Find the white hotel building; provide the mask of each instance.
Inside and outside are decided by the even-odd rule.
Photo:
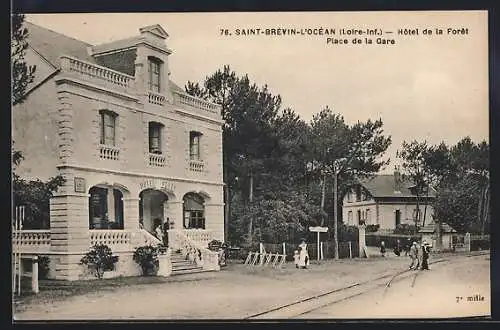
[[[36,65],[35,80],[30,86],[26,101],[13,109],[12,134],[15,149],[21,151],[24,158],[15,172],[24,178],[45,180],[60,174],[67,180],[50,201],[50,229],[23,233],[24,245],[20,248],[27,253],[43,253],[51,258],[51,278],[74,280],[82,277],[82,266],[77,263],[92,244],[99,242],[108,244],[120,257],[118,273],[128,276],[137,272],[130,258],[135,247],[155,240],[151,235],[157,222],[169,222],[169,244],[206,246],[206,242],[215,239],[224,241],[224,216],[222,162],[222,122],[220,106],[188,95],[170,80],[169,56],[173,52],[165,45],[168,35],[160,25],[154,25],[141,28],[138,35],[104,44],[92,45],[27,22],[29,45],[25,59],[31,65]],[[145,229],[139,228],[141,218]]]

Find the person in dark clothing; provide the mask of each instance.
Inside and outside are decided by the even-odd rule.
[[[429,270],[428,263],[429,255],[431,246],[428,243],[424,241],[422,245],[422,261],[421,270]]]
[[[401,244],[399,239],[398,239],[395,246],[394,245],[393,251],[396,256],[400,256],[401,250]]]
[[[410,238],[408,238],[405,245],[405,256],[409,256],[408,255],[410,251],[410,249],[412,246],[413,245]]]

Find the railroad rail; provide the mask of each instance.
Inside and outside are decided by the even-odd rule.
[[[414,276],[411,286],[415,285],[416,278],[421,271],[417,271],[406,269],[395,273],[387,274],[365,281],[358,282],[345,287],[327,291],[322,293],[266,310],[246,317],[247,320],[264,319],[286,319],[290,318],[303,317],[309,313],[366,293],[385,286],[384,294],[391,285],[396,279],[401,280]],[[452,261],[447,258],[441,258],[428,263],[431,265]],[[481,253],[472,256],[485,255]]]

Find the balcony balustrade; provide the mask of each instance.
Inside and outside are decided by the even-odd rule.
[[[117,147],[106,145],[100,145],[99,149],[100,153],[100,158],[102,159],[115,160],[119,160],[119,150]]]

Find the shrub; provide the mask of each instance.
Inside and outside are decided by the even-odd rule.
[[[365,229],[365,232],[377,232],[379,230],[380,226],[379,224],[369,224],[371,225],[367,225]]]
[[[223,243],[220,241],[214,239],[208,243],[208,249],[212,251],[216,251],[217,252],[222,247]]]
[[[415,235],[416,233],[416,229],[415,225],[407,224],[400,224],[394,229],[393,233],[395,234],[406,235]]]
[[[339,241],[353,241],[357,242],[359,239],[359,228],[356,226],[348,226],[344,224],[340,224],[342,225],[339,225],[338,237]]]
[[[109,271],[113,270],[115,265],[118,261],[118,256],[113,256],[112,251],[110,247],[104,244],[95,244],[82,258],[80,263],[87,265],[90,269],[94,271],[97,278],[101,279],[103,277],[104,271]]]
[[[50,268],[49,263],[50,265],[50,261],[49,257],[45,256],[39,256],[38,261],[38,271],[39,279],[47,279]]]
[[[399,240],[402,248],[407,244],[409,237],[411,242],[420,240],[420,236],[410,235],[387,235],[371,234],[367,234],[365,237],[367,246],[373,246],[380,247],[381,242],[384,241],[386,249],[393,248],[397,245],[397,240]]]
[[[147,246],[142,246],[135,249],[133,256],[133,260],[141,267],[142,273],[145,276],[156,275],[159,267],[158,252],[158,248],[151,245],[145,245]]]

